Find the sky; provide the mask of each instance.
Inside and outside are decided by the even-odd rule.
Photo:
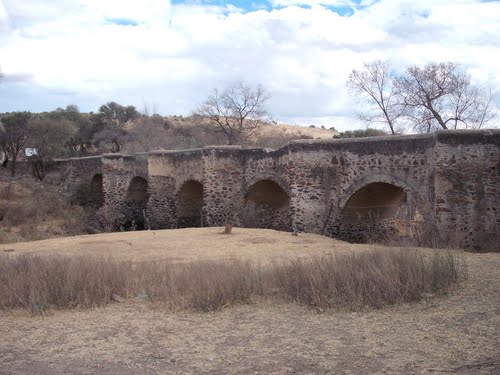
[[[0,67],[3,77],[0,81],[0,112],[29,110],[34,112],[47,111],[75,103],[83,112],[97,111],[101,104],[112,101],[165,115],[189,115],[214,90],[242,80],[251,85],[262,84],[271,95],[267,108],[274,120],[293,124],[334,126],[338,131],[365,127],[358,119],[356,100],[345,87],[349,73],[376,59],[390,60],[396,72],[411,64],[447,61],[463,63],[475,83],[492,90],[496,104],[500,109],[500,1],[460,0],[235,0],[231,1],[209,0],[0,0]]]

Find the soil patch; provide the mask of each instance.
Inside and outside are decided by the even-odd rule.
[[[263,302],[224,309],[216,313],[170,312],[158,305],[137,301],[113,304],[103,308],[79,311],[53,311],[42,316],[33,316],[23,311],[0,313],[0,374],[181,374],[190,373],[223,374],[251,373],[262,374],[303,374],[332,373],[336,374],[423,373],[500,374],[500,254],[474,254],[459,252],[467,261],[470,279],[449,295],[441,298],[430,298],[420,303],[359,312],[333,310],[321,313],[311,307]],[[91,254],[143,261],[161,259],[177,262],[185,262],[202,257],[220,260],[238,256],[269,262],[287,257],[310,256],[323,251],[363,251],[371,247],[352,245],[315,235],[301,234],[296,238],[289,233],[234,228],[234,235],[220,236],[220,228],[124,233],[78,237],[8,245],[16,250],[8,256],[21,253],[54,254]],[[251,243],[261,237],[275,242]]]

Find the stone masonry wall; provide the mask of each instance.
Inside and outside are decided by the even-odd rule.
[[[129,202],[127,202],[127,192],[131,182],[134,177],[141,177],[148,181],[147,168],[147,154],[138,154],[134,156],[127,156],[119,154],[106,154],[102,156],[103,192],[103,204],[101,211],[106,225],[112,226],[126,223],[130,225],[127,221],[136,220],[138,217],[130,217],[132,209],[134,212],[136,207],[131,207]],[[135,212],[133,216],[137,216]]]
[[[241,152],[242,157],[241,161],[243,168],[243,175],[240,196],[242,197],[241,206],[238,210],[240,223],[254,227],[275,229],[289,231],[292,229],[291,222],[290,201],[289,203],[290,190],[287,169],[288,171],[288,154],[282,150],[275,151],[266,149],[246,149]],[[275,186],[286,195],[287,202],[278,208],[274,203],[272,197],[266,197],[267,203],[257,203],[252,201],[249,195],[250,191],[261,181],[268,181],[268,185]],[[279,192],[276,194],[278,199],[281,194]]]
[[[437,134],[437,141],[435,150],[436,166],[436,212],[436,229],[442,242],[478,251],[481,250],[500,251],[500,130],[490,131],[460,131],[447,133],[441,132]]]
[[[239,214],[243,203],[243,198],[241,194],[244,173],[243,151],[240,146],[229,146],[225,147],[211,147],[203,149],[203,173],[204,195],[204,206],[207,226],[221,226],[229,223],[236,226],[241,225]]]
[[[176,152],[170,151],[159,151],[150,153],[148,161],[149,187],[150,195],[147,212],[151,223],[152,228],[177,228],[176,202],[178,193],[183,184],[191,180],[203,183],[203,162],[201,149],[196,150],[188,150]]]
[[[361,229],[346,224],[345,216],[350,198],[361,189],[372,185],[390,184],[405,192],[397,217],[384,221],[380,225],[399,226],[425,237],[435,236],[445,243],[477,250],[497,250],[500,239],[499,185],[500,131],[449,131],[423,135],[323,141],[296,141],[278,150],[258,149],[244,149],[239,146],[216,146],[184,151],[161,151],[129,157],[117,155],[71,160],[69,183],[76,184],[99,173],[103,174],[104,210],[123,206],[129,183],[134,176],[144,177],[148,183],[147,215],[153,228],[175,228],[178,224],[176,208],[181,187],[188,181],[197,181],[203,185],[202,223],[206,226],[218,226],[226,224],[270,227],[275,229],[314,232],[347,239]],[[251,189],[263,180],[275,186],[268,191],[286,192],[288,201],[277,207],[270,201],[260,201],[248,196]]]
[[[370,183],[383,182],[400,187],[407,193],[411,201],[409,206],[413,217],[416,211],[429,212],[432,208],[434,189],[432,178],[433,172],[433,138],[426,136],[401,137],[362,139],[352,139],[323,142],[311,141],[307,142],[301,141],[289,145],[290,153],[290,172],[294,226],[300,230],[329,234],[338,237],[342,218],[342,213],[350,197],[357,191]]]
[[[67,168],[61,168],[61,173],[63,174],[65,191],[66,190],[71,193],[73,193],[78,189],[81,184],[89,184],[94,176],[98,174],[102,174],[102,156],[90,156],[92,157],[71,158],[64,162]]]

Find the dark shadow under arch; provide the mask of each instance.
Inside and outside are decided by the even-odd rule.
[[[136,176],[131,179],[126,193],[125,204],[125,219],[123,225],[123,229],[128,230],[143,230],[147,227],[145,212],[147,204],[149,199],[148,184],[147,180],[138,176]]]
[[[89,194],[89,205],[97,208],[102,206],[104,202],[103,185],[103,178],[102,174],[95,174],[92,179],[90,183]]]
[[[286,191],[275,182],[268,179],[258,181],[252,185],[245,197],[244,208],[242,214],[242,223],[245,227],[273,229],[287,231],[291,230],[291,226],[289,212],[290,199]]]
[[[199,227],[203,227],[203,184],[195,180],[189,180],[182,185],[177,193],[176,202],[177,228]]]
[[[376,216],[382,219],[394,217],[399,211],[401,204],[405,202],[406,194],[403,189],[394,185],[382,182],[374,182],[360,189],[350,197],[343,211],[344,218],[351,220],[356,220],[361,217]]]
[[[353,242],[363,243],[376,242],[386,242],[399,237],[406,235],[408,220],[412,220],[409,216],[407,200],[407,192],[402,188],[386,182],[372,182],[358,190],[350,196],[341,214],[337,236],[341,239]]]

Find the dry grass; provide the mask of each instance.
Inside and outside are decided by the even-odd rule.
[[[279,136],[286,139],[287,137],[296,138],[301,137],[311,139],[332,139],[332,137],[339,134],[337,131],[333,131],[328,129],[323,129],[319,126],[314,128],[290,125],[282,124],[276,124],[274,125],[264,126],[257,130],[253,138]]]
[[[406,249],[387,249],[354,254],[332,255],[314,258],[312,261],[296,260],[275,268],[270,275],[284,295],[296,302],[326,308],[340,306],[355,310],[365,307],[381,308],[387,305],[419,301],[427,295],[446,294],[456,283],[467,278],[466,265],[458,256],[448,252],[435,252],[429,258],[420,252]]]
[[[0,311],[0,374],[131,374],[192,373],[223,374],[250,373],[256,374],[329,373],[369,374],[381,373],[398,374],[431,373],[488,374],[497,373],[500,369],[498,338],[500,334],[500,254],[475,254],[453,251],[467,262],[468,279],[444,297],[432,297],[427,294],[421,302],[397,305],[389,308],[354,311],[348,309],[329,309],[323,314],[314,313],[319,309],[297,303],[283,303],[272,297],[254,304],[237,303],[214,314],[169,310],[164,303],[146,303],[134,296],[122,303],[111,303],[96,309],[50,309],[40,317],[24,309]],[[288,264],[300,257],[304,264],[332,253],[336,255],[369,253],[379,247],[364,245],[354,245],[311,234],[292,235],[275,231],[234,228],[231,236],[221,235],[223,228],[193,229],[117,233],[54,239],[35,242],[0,245],[0,253],[12,259],[24,255],[50,259],[54,255],[76,259],[80,256],[89,256],[97,260],[131,262],[133,266],[145,263],[170,264],[174,267],[207,261],[226,264],[236,258],[263,267]],[[431,260],[434,253],[442,250],[421,249],[424,259]]]
[[[7,244],[0,244],[0,252],[11,249],[14,256],[25,254],[49,256],[56,255],[78,256],[84,255],[136,262],[155,262],[186,263],[201,260],[221,262],[236,258],[263,264],[267,264],[293,258],[308,258],[330,252],[368,251],[377,247],[369,245],[353,245],[315,234],[303,233],[296,237],[288,233],[265,229],[233,228],[230,235],[221,235],[224,231],[224,227],[212,227],[210,228],[198,228],[109,233],[48,239],[34,242],[22,242]]]
[[[264,267],[253,262],[236,259],[224,262],[196,261],[188,264],[152,263],[148,262],[136,263],[81,256],[76,258],[59,256],[45,257],[0,255],[0,305],[3,309],[24,308],[36,313],[51,307],[56,308],[93,307],[104,305],[116,299],[140,296],[145,299],[162,302],[172,309],[191,309],[197,311],[213,311],[229,305],[244,304],[263,298],[284,301],[289,301],[321,308],[342,307],[357,309],[368,307],[380,308],[387,305],[419,301],[427,294],[444,294],[455,284],[466,277],[466,267],[455,254],[435,252],[429,260],[420,252],[403,249],[386,249],[350,255],[338,255],[317,256],[310,260],[294,259]]]
[[[38,240],[52,237],[74,235],[84,233],[87,220],[84,210],[80,207],[69,204],[66,200],[61,198],[61,194],[55,186],[48,184],[43,184],[30,178],[23,178],[18,180],[9,182],[0,182],[0,243]]]

